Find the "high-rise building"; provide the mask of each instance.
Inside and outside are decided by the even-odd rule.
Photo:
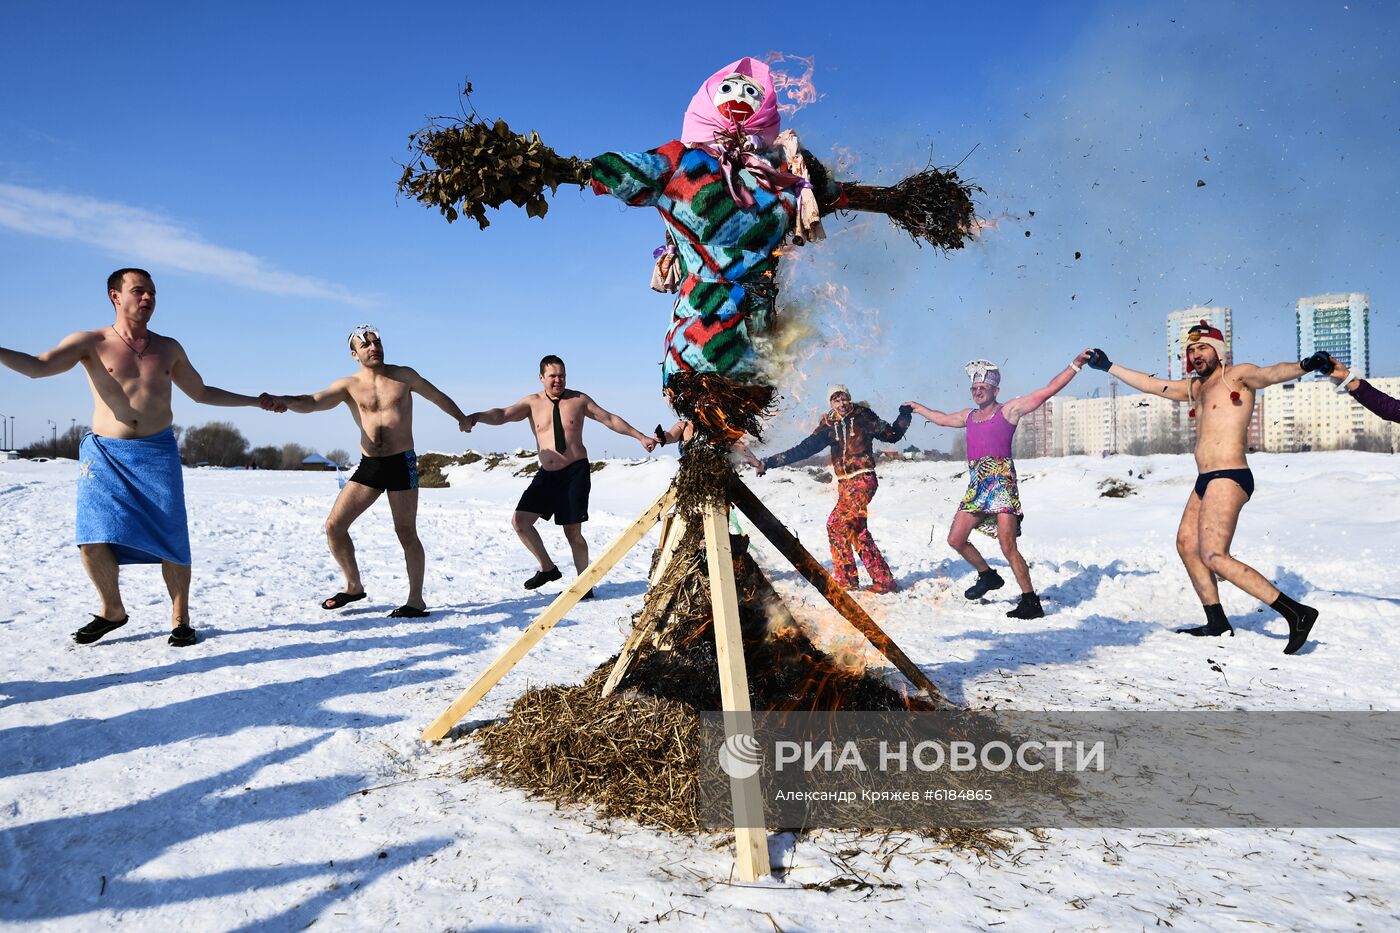
[[[1369,296],[1365,293],[1332,293],[1301,298],[1296,302],[1297,346],[1299,358],[1305,358],[1319,351],[1326,351],[1346,365],[1357,377],[1369,374]],[[1316,379],[1325,378],[1318,374],[1310,374],[1307,378]]]
[[[1171,312],[1167,316],[1167,379],[1180,379],[1185,377],[1184,360],[1185,338],[1190,328],[1203,320],[1220,330],[1224,338],[1225,350],[1224,364],[1229,365],[1233,362],[1232,315],[1230,307],[1214,306],[1198,306]]]
[[[1375,450],[1393,450],[1400,445],[1400,426],[1384,421],[1368,412],[1347,393],[1337,391],[1329,381],[1298,381],[1269,386],[1256,394],[1257,405],[1265,411],[1264,449],[1270,451],[1328,450],[1357,447]],[[1367,381],[1380,391],[1393,396],[1400,392],[1400,377],[1372,378]]]

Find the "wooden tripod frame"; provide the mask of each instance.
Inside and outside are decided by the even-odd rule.
[[[662,522],[661,554],[649,581],[654,585],[661,577],[685,534],[685,518],[671,513],[676,501],[675,487],[669,487],[521,633],[519,637],[448,706],[421,734],[424,741],[440,741],[606,573],[658,523]],[[740,732],[752,735],[753,726],[726,509],[718,503],[702,513],[715,632],[719,678],[727,738]],[[729,499],[847,621],[860,631],[878,651],[939,708],[951,706],[927,677],[822,566],[737,477],[730,478]],[[745,779],[731,778],[731,797],[736,819],[736,859],[739,878],[750,882],[770,872],[766,832],[751,815],[763,813],[762,794],[758,775]],[[637,627],[629,636],[604,688],[604,695],[611,693],[625,676],[648,634]]]

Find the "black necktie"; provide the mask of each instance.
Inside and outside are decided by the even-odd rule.
[[[559,407],[560,399],[556,398],[551,400],[553,404],[553,424],[554,444],[556,451],[562,454],[567,450],[567,444],[564,429]]]

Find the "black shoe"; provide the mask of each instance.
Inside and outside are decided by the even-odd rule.
[[[595,599],[595,591],[592,587],[589,591],[580,597],[580,600],[591,600]]]
[[[1001,588],[1004,584],[1003,578],[994,570],[979,572],[977,580],[963,595],[970,600],[979,599],[990,591]]]
[[[1284,653],[1288,655],[1296,654],[1304,645],[1314,624],[1320,612],[1315,608],[1306,606],[1300,606],[1303,611],[1298,619],[1289,618],[1288,622],[1290,634]]]
[[[1045,614],[1038,595],[1033,593],[1021,593],[1020,600],[1015,608],[1006,613],[1006,617],[1026,620],[1042,618]]]
[[[118,621],[109,620],[93,614],[92,621],[72,634],[73,640],[79,644],[89,644],[95,642],[110,632],[127,624],[129,616]]]
[[[561,571],[557,567],[553,567],[548,570],[543,570],[539,571],[531,577],[524,583],[524,587],[531,590],[536,589],[547,583],[561,579],[562,575]]]
[[[168,639],[168,644],[172,646],[181,647],[191,646],[197,643],[198,637],[194,629],[186,623],[182,624],[173,628]]]
[[[1213,637],[1228,634],[1233,638],[1234,630],[1228,621],[1221,623],[1217,621],[1205,625],[1178,630],[1179,633],[1199,637]]]

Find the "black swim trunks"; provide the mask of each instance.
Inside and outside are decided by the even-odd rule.
[[[1214,479],[1226,479],[1234,481],[1244,490],[1247,500],[1251,498],[1255,487],[1252,471],[1246,467],[1241,469],[1228,469],[1211,471],[1199,474],[1195,484],[1195,492],[1198,497],[1203,499],[1208,486]]]
[[[401,453],[379,457],[364,455],[350,481],[362,484],[381,491],[404,491],[417,489],[419,484],[416,453],[412,450]]]
[[[555,524],[564,525],[581,523],[588,520],[588,502],[591,489],[591,475],[590,464],[585,458],[558,470],[538,470],[517,504],[517,510],[537,514],[545,518],[553,516]]]

